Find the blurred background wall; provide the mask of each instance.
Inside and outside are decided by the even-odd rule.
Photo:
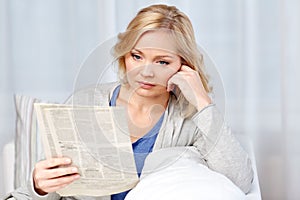
[[[99,44],[125,30],[127,24],[139,9],[152,3],[164,3],[175,5],[189,16],[194,26],[198,44],[204,47],[215,62],[223,80],[226,94],[226,118],[235,133],[247,135],[253,140],[262,195],[265,200],[300,199],[300,143],[300,93],[298,89],[300,82],[300,1],[296,0],[187,0],[183,1],[109,0],[87,0],[83,1],[75,0],[49,0],[45,1],[31,0],[0,0],[0,139],[0,146],[1,150],[5,144],[14,139],[15,113],[14,109],[13,94],[23,94],[53,101],[64,101],[72,91],[74,80],[78,72],[80,65],[89,52]],[[3,193],[2,173],[0,168],[0,197]]]

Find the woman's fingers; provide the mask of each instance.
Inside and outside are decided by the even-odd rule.
[[[35,176],[38,179],[49,179],[62,176],[68,175],[76,173],[78,173],[78,171],[77,167],[71,166],[69,167],[61,167],[53,168],[46,170],[40,171],[36,171]]]
[[[172,91],[175,87],[176,84],[177,86],[178,82],[178,73],[177,73],[174,75],[168,80],[167,85],[167,90],[168,92]]]
[[[66,165],[71,164],[71,159],[66,157],[60,157],[58,158],[52,158],[38,162],[36,165],[36,168],[40,168],[47,169],[56,167],[62,165]]]
[[[190,67],[185,65],[184,65],[182,65],[180,69],[180,71],[184,71],[197,72]]]
[[[45,192],[48,193],[52,192],[57,191],[57,190],[67,186],[68,185],[79,178],[81,176],[78,174],[71,174],[73,175],[69,175],[60,177],[53,179],[43,179],[36,181],[36,185],[35,185],[37,189],[40,189]]]
[[[59,189],[64,187],[80,177],[77,167],[71,166],[70,167],[71,161],[71,159],[64,157],[60,157],[62,158],[53,158],[41,161],[37,163],[33,172],[33,176],[34,186],[36,190],[39,194],[44,194],[55,191]]]
[[[179,71],[172,76],[168,81],[167,86],[167,91],[171,91],[173,90],[175,85],[177,85],[180,89],[184,89],[187,88],[188,85],[190,90],[190,88],[193,88],[188,84],[193,82],[192,80],[188,80],[196,77],[197,77],[197,72],[191,68],[185,65],[182,65]]]
[[[182,65],[179,71],[172,76],[168,81],[167,86],[167,91],[171,91],[174,89],[175,85],[180,89],[182,93],[189,102],[197,108],[197,110],[201,110],[204,107],[211,103],[211,101],[206,91],[205,90],[200,77],[197,71],[194,70],[188,66],[184,65]]]

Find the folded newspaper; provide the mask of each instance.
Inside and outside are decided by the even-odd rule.
[[[75,196],[79,195],[90,196],[104,196],[128,190],[134,187],[139,180],[136,169],[130,136],[128,132],[126,113],[124,108],[118,107],[77,106],[70,105],[35,103],[34,107],[37,115],[38,124],[45,151],[46,158],[65,156],[72,158],[72,165],[77,166],[81,177],[66,187],[56,192],[62,196]]]

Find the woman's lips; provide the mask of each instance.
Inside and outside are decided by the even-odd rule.
[[[141,88],[146,89],[150,89],[154,87],[156,85],[147,82],[139,81],[138,80],[138,84],[139,84]]]

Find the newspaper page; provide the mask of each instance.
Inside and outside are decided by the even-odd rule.
[[[53,104],[35,103],[35,109],[36,113],[45,151],[46,158],[65,156],[70,157],[73,165],[79,167],[80,178],[61,190],[56,192],[62,196],[75,196],[79,195],[88,196],[104,196],[117,193],[128,190],[134,187],[139,180],[136,170],[132,146],[128,130],[126,115],[124,108],[118,107],[112,107],[80,106]]]

